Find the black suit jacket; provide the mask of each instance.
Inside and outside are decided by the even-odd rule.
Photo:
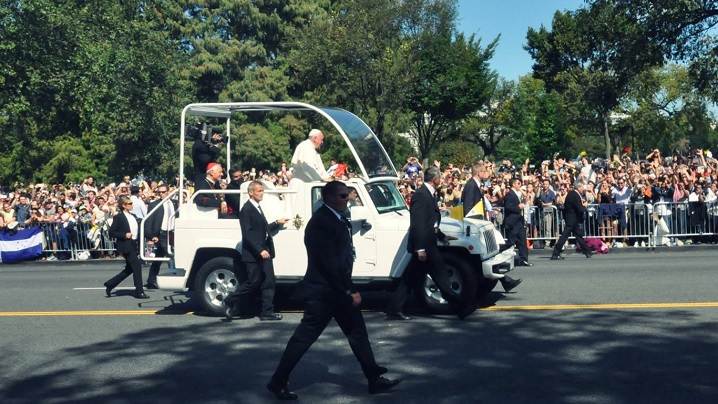
[[[127,239],[125,234],[131,231],[129,223],[124,213],[121,212],[114,216],[113,221],[108,232],[110,236],[116,238],[116,252],[123,254],[127,254],[132,251],[133,241],[132,239]],[[139,221],[131,212],[130,214],[138,223],[138,230],[139,228]]]
[[[410,224],[407,248],[408,252],[413,253],[419,250],[429,250],[437,247],[437,239],[442,240],[446,236],[434,227],[440,223],[440,213],[435,198],[426,186],[422,185],[412,196],[410,208]]]
[[[163,219],[165,214],[165,210],[164,205],[161,205],[156,212],[152,213],[154,214],[146,220],[144,226],[145,238],[149,240],[155,237],[159,237],[161,229]],[[162,202],[161,200],[157,200],[150,203],[147,211],[149,212]],[[175,206],[175,217],[177,214],[177,210]]]
[[[334,296],[346,296],[357,291],[351,279],[353,267],[352,240],[348,228],[345,223],[334,214],[326,205],[322,205],[313,215],[309,221],[305,233],[304,240],[308,258],[308,266],[299,294],[305,298],[328,298]]]
[[[192,147],[192,153],[195,175],[194,182],[198,184],[203,181],[206,176],[206,168],[209,163],[216,160],[220,153],[220,144],[212,144],[204,142],[196,139]]]
[[[211,193],[204,193],[197,196],[194,200],[196,204],[200,206],[220,208],[222,201],[217,194]],[[214,184],[214,189],[211,182],[206,178],[196,184],[195,191],[204,190],[220,189],[218,184]]]
[[[222,217],[227,218],[238,218],[240,209],[240,194],[225,194],[225,200],[227,203],[228,213]],[[238,182],[230,182],[227,186],[226,190],[239,190],[241,185],[243,181],[241,180]]]
[[[474,178],[470,178],[466,183],[463,189],[462,193],[461,198],[463,209],[464,216],[466,216],[477,203],[483,199],[483,195],[481,189]]]
[[[275,222],[268,224],[265,217],[261,215],[260,211],[248,200],[243,206],[239,213],[239,220],[242,233],[242,262],[259,262],[263,261],[261,254],[262,250],[267,250],[273,259],[275,255],[274,245],[271,232],[278,230],[281,226]]]
[[[524,223],[523,213],[522,209],[519,207],[520,201],[515,191],[512,189],[504,196],[504,222],[505,226],[510,227],[515,225],[518,223]]]
[[[574,226],[583,220],[583,216],[586,209],[583,205],[581,197],[576,190],[571,190],[567,195],[564,202],[564,206],[563,217],[565,221],[567,226]]]

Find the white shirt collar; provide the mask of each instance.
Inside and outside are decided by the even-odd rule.
[[[431,195],[433,195],[435,194],[435,190],[433,186],[429,183],[427,183],[425,182],[424,184],[430,192]]]

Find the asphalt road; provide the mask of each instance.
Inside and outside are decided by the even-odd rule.
[[[369,334],[379,363],[390,368],[390,376],[405,379],[391,394],[371,396],[345,339],[333,323],[292,373],[291,387],[305,403],[626,403],[718,403],[718,248],[675,248],[651,252],[631,250],[587,259],[571,253],[561,262],[548,261],[550,251],[530,253],[534,268],[518,268],[512,276],[523,278],[523,284],[510,294],[500,293],[500,285],[484,300],[482,309],[463,322],[452,316],[432,316],[410,307],[414,320],[407,322],[386,322],[380,311],[388,296],[378,293],[365,294]],[[284,320],[273,324],[255,319],[230,321],[204,316],[186,292],[151,291],[149,301],[132,299],[129,278],[115,297],[105,298],[102,283],[121,269],[122,260],[96,263],[29,263],[0,266],[0,403],[262,403],[275,401],[264,387],[301,315],[294,306],[282,304]]]

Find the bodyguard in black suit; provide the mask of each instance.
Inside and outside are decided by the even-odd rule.
[[[240,203],[240,194],[225,194],[224,196],[227,203],[227,214],[220,215],[220,218],[225,219],[239,219]],[[242,171],[238,168],[234,167],[229,170],[230,181],[227,185],[226,190],[239,190],[243,182]]]
[[[227,319],[231,320],[237,311],[236,304],[249,297],[256,291],[261,289],[262,306],[260,320],[265,321],[282,320],[282,315],[274,312],[273,300],[275,289],[275,277],[272,260],[275,256],[275,250],[271,233],[280,229],[289,219],[285,218],[279,219],[268,224],[260,205],[263,198],[264,186],[260,181],[252,181],[248,187],[248,193],[250,198],[243,206],[239,213],[239,221],[242,233],[242,261],[244,262],[248,278],[237,290],[226,297],[223,302]]]
[[[586,204],[582,199],[581,194],[584,190],[584,185],[581,181],[574,182],[574,189],[569,192],[565,198],[563,215],[565,227],[554,247],[551,260],[559,260],[564,258],[560,254],[566,241],[572,233],[575,235],[576,241],[580,246],[586,257],[589,258],[594,254],[593,250],[590,250],[586,244],[583,237],[583,232],[579,226],[583,219],[586,208]]]
[[[352,282],[353,252],[350,223],[342,214],[346,209],[349,192],[345,184],[335,181],[327,184],[322,190],[323,205],[314,214],[307,225],[304,241],[307,250],[308,262],[307,272],[298,291],[305,300],[304,316],[288,343],[276,370],[266,387],[281,400],[294,400],[298,396],[288,390],[288,381],[290,373],[305,353],[321,334],[333,317],[346,336],[368,382],[368,390],[370,394],[382,392],[390,389],[399,383],[400,379],[391,380],[380,376],[388,370],[377,365],[369,340],[363,316],[360,310],[361,296]]]
[[[145,222],[145,237],[148,241],[148,245],[152,245],[156,247],[155,256],[159,258],[168,256],[168,235],[173,229],[173,221],[176,211],[171,201],[166,201],[158,200],[151,203],[148,208],[148,212],[155,208],[158,204],[162,205]],[[149,270],[146,287],[148,289],[158,289],[157,278],[162,261],[153,261]],[[161,198],[165,198],[168,193],[168,185],[162,185],[157,188]]]
[[[106,295],[110,298],[112,290],[121,282],[132,273],[135,290],[134,297],[140,299],[146,299],[150,298],[144,292],[142,282],[142,271],[138,245],[139,226],[138,219],[130,212],[133,204],[129,197],[125,196],[120,196],[119,203],[122,211],[114,216],[112,224],[109,230],[109,236],[116,238],[116,251],[125,257],[125,268],[116,276],[104,283],[106,290]]]
[[[457,296],[452,290],[445,270],[445,266],[437,245],[437,240],[454,240],[455,238],[444,235],[439,229],[440,215],[435,194],[435,190],[441,183],[440,171],[435,167],[429,167],[424,174],[424,184],[413,194],[410,209],[410,222],[407,251],[412,254],[412,260],[404,272],[386,310],[387,319],[406,320],[411,319],[402,313],[402,309],[407,297],[410,285],[419,285],[426,273],[430,274],[443,296],[454,309],[462,320],[475,311],[476,307],[473,301],[476,294],[464,292],[462,296]]]
[[[466,216],[473,208],[480,201],[484,198],[483,188],[480,184],[481,179],[481,175],[485,170],[481,161],[472,165],[472,177],[467,181],[462,193],[461,198],[463,205],[464,216]],[[507,275],[504,275],[499,279],[506,293],[518,286],[522,281],[520,278],[515,280]]]
[[[516,246],[519,254],[519,266],[534,266],[528,260],[528,249],[527,245],[525,221],[523,216],[525,207],[521,190],[521,179],[517,178],[510,179],[511,190],[504,196],[504,224],[507,236],[507,242],[508,246]]]
[[[481,175],[485,170],[482,162],[477,162],[472,167],[472,178],[466,181],[461,196],[464,217],[466,217],[476,204],[484,198],[483,190],[481,184]]]

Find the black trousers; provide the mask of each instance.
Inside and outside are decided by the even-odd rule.
[[[142,270],[141,261],[139,257],[138,246],[136,242],[131,244],[131,249],[129,253],[124,253],[123,256],[125,259],[125,268],[117,275],[106,282],[104,286],[114,288],[126,278],[132,275],[135,288],[137,292],[144,292],[142,281]]]
[[[528,261],[528,251],[526,234],[525,225],[522,221],[518,221],[511,225],[506,227],[507,235],[507,244],[514,246],[518,249],[519,259],[522,260]]]
[[[322,333],[332,319],[335,319],[348,341],[354,355],[358,361],[367,380],[371,382],[375,381],[379,376],[388,370],[377,365],[369,340],[364,319],[359,307],[354,307],[350,296],[336,294],[334,298],[322,299],[309,299],[306,303],[303,318],[288,343],[277,368],[272,377],[274,382],[281,385],[287,385],[290,374],[301,358]]]
[[[580,245],[582,252],[587,253],[589,250],[588,246],[587,246],[583,237],[583,232],[580,227],[578,223],[571,225],[566,225],[554,247],[553,252],[553,256],[558,256],[561,252],[564,244],[571,234],[575,236],[577,243]]]
[[[274,313],[274,307],[273,303],[275,291],[275,287],[276,279],[273,267],[273,260],[270,259],[259,262],[244,262],[247,273],[247,280],[243,283],[232,293],[223,300],[228,307],[234,307],[238,302],[240,305],[240,311],[244,311],[248,310],[247,304],[257,291],[261,291],[261,315],[270,315]]]
[[[158,238],[159,240],[155,245],[157,249],[155,251],[155,257],[159,258],[168,256],[167,236],[166,232],[161,232]],[[153,261],[149,269],[147,280],[147,285],[157,285],[157,276],[159,272],[162,262],[160,261]]]
[[[431,249],[427,251],[427,260],[422,262],[418,258],[418,254],[414,253],[409,265],[403,274],[396,289],[391,298],[387,307],[387,312],[398,312],[403,311],[403,307],[407,299],[410,287],[412,286],[423,287],[424,275],[429,273],[441,292],[444,299],[456,310],[457,310],[471,303],[470,299],[465,298],[463,299],[455,294],[451,288],[450,282],[448,274],[445,270],[445,264],[438,249]]]

